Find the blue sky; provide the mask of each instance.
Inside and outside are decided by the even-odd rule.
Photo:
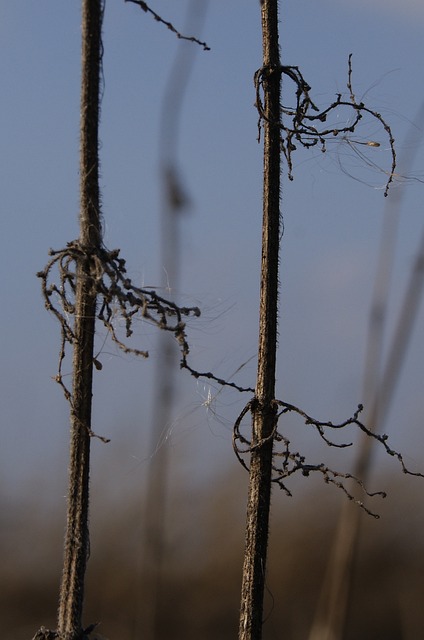
[[[45,265],[49,247],[60,248],[78,235],[78,157],[80,33],[80,3],[21,1],[0,7],[0,73],[3,81],[1,141],[2,208],[1,235],[3,317],[1,383],[2,438],[0,473],[3,499],[27,499],[33,488],[48,501],[63,495],[66,484],[68,408],[52,377],[56,374],[59,334],[57,324],[44,309],[36,273]],[[258,145],[253,75],[261,63],[259,2],[210,0],[201,38],[210,44],[210,52],[197,51],[194,71],[185,100],[180,132],[179,165],[193,205],[182,221],[183,253],[179,298],[203,308],[202,319],[188,324],[194,365],[227,377],[256,353],[260,241],[262,147]],[[362,376],[367,322],[382,223],[387,203],[383,196],[384,173],[363,167],[347,141],[333,141],[325,156],[319,151],[297,151],[293,183],[283,174],[282,205],[285,229],[281,257],[281,297],[278,396],[323,419],[344,420],[362,400]],[[144,285],[158,286],[164,276],[159,254],[160,184],[158,146],[161,104],[174,56],[182,43],[133,4],[107,0],[104,29],[104,92],[101,129],[102,187],[106,245],[120,247],[131,277]],[[400,156],[405,136],[424,98],[422,76],[424,7],[421,2],[390,2],[290,0],[281,4],[281,62],[300,67],[319,105],[332,102],[336,93],[346,91],[347,57],[352,52],[354,91],[391,124]],[[113,439],[109,445],[93,442],[93,485],[107,477],[112,495],[121,496],[141,478],[149,452],[148,444],[156,339],[153,330],[140,327],[140,337],[152,354],[148,362],[121,355],[100,333],[102,372],[96,373],[94,430]],[[173,423],[166,428],[167,442],[184,466],[182,481],[193,474],[210,483],[216,470],[235,463],[231,450],[231,424],[241,407],[239,398],[221,392],[212,407],[220,419],[203,407],[210,386],[180,373],[180,400]],[[387,429],[412,465],[423,463],[423,312],[421,308]],[[422,199],[424,172],[422,122],[416,122],[415,160],[408,181],[398,180],[392,190],[403,194],[389,321],[392,330],[424,222]],[[388,146],[376,128],[365,124],[350,142],[378,135],[375,163],[388,170]],[[182,30],[187,2],[152,2],[152,7]],[[255,367],[253,360],[243,370],[240,380],[254,384]],[[290,103],[289,87],[283,86],[283,96]]]

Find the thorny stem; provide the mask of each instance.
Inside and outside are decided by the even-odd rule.
[[[245,550],[242,583],[239,640],[261,640],[262,633],[263,601],[267,552],[273,454],[273,432],[276,424],[275,385],[277,339],[279,238],[280,234],[280,88],[278,29],[278,9],[277,0],[265,0],[262,4],[263,63],[265,71],[263,77],[264,105],[264,167],[262,252],[260,304],[258,364],[255,401],[251,405],[252,421],[252,446],[251,450]]]
[[[96,309],[96,293],[92,286],[92,260],[88,255],[86,259],[78,261],[76,276],[73,375],[68,506],[64,562],[58,618],[58,634],[62,640],[75,640],[82,637],[82,616],[85,572],[89,551],[88,514],[89,500],[89,474],[93,364]],[[82,71],[80,149],[80,244],[88,250],[100,248],[102,231],[100,213],[98,137],[100,98],[102,0],[82,0]]]

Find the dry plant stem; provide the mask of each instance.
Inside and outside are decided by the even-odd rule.
[[[280,87],[278,31],[278,0],[265,0],[261,7],[262,18],[264,80],[264,105],[266,117],[264,124],[264,162],[263,217],[258,365],[255,400],[252,404],[252,445],[251,450],[245,550],[243,569],[239,633],[239,640],[260,640],[262,635],[263,601],[267,552],[273,454],[273,434],[276,425],[275,384],[277,337],[279,245],[280,231]]]
[[[84,591],[84,581],[89,549],[88,516],[89,498],[89,478],[93,357],[96,309],[96,297],[91,280],[91,257],[78,261],[75,303],[76,308],[74,331],[73,376],[68,507],[64,562],[58,619],[58,634],[62,640],[75,640],[82,637],[82,615]],[[82,79],[81,102],[80,160],[80,245],[90,250],[101,247],[100,202],[98,180],[99,167],[98,154],[98,134],[100,90],[102,1],[98,0],[82,0]]]
[[[398,190],[391,193],[384,216],[380,252],[369,324],[363,391],[365,406],[370,407],[366,420],[378,433],[383,428],[401,369],[402,363],[422,292],[422,275],[419,283],[420,261],[424,255],[424,235],[421,243],[401,310],[400,316],[387,363],[381,376],[381,368],[384,331],[386,320],[391,274],[393,265],[399,218],[404,190]],[[360,534],[361,514],[353,505],[343,502],[332,551],[318,604],[314,623],[308,640],[337,640],[342,637],[346,627],[357,546]],[[416,131],[424,116],[424,102],[415,117],[404,144],[406,151],[400,159],[400,173],[407,175],[411,169],[418,144]],[[366,483],[371,471],[374,449],[372,440],[364,435],[355,464],[354,474]]]

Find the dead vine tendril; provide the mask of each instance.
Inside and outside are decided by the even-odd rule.
[[[97,319],[103,323],[113,340],[123,352],[148,358],[148,352],[129,345],[127,341],[133,335],[133,322],[140,318],[174,335],[181,350],[180,366],[196,378],[206,378],[241,392],[255,392],[252,388],[241,386],[218,377],[212,373],[195,371],[187,362],[189,351],[184,318],[200,316],[199,307],[181,307],[159,295],[155,291],[135,286],[127,275],[125,260],[119,257],[119,250],[95,249],[82,247],[78,240],[73,240],[62,250],[49,250],[51,258],[44,269],[36,275],[42,279],[42,290],[46,308],[56,316],[61,326],[61,343],[58,372],[56,378],[72,408],[72,394],[63,382],[62,369],[67,344],[72,345],[76,339],[71,318],[75,315],[75,301],[77,264],[82,263],[91,288],[97,299]],[[369,493],[360,479],[350,474],[332,470],[323,463],[309,464],[303,455],[293,450],[289,440],[278,431],[278,419],[289,412],[299,415],[306,425],[312,426],[324,442],[331,447],[344,448],[352,446],[351,442],[336,443],[328,437],[328,432],[354,425],[361,431],[381,444],[389,455],[397,458],[405,474],[424,477],[421,473],[412,472],[407,469],[401,454],[388,447],[388,436],[375,433],[358,420],[363,407],[359,405],[352,417],[338,424],[313,418],[294,405],[278,400],[273,400],[276,411],[275,425],[272,433],[266,440],[272,439],[276,447],[273,454],[273,481],[290,496],[285,480],[299,471],[306,477],[313,472],[319,472],[326,483],[333,484],[344,492],[348,499],[353,501],[372,516],[378,517],[348,490],[343,480],[353,480],[366,496],[385,496],[384,492]],[[258,401],[255,397],[247,403],[235,422],[233,429],[233,448],[240,463],[247,469],[243,456],[265,445],[265,440],[254,443],[240,431],[245,414],[253,411]],[[124,320],[125,340],[117,336],[115,324],[117,317]],[[52,281],[52,273],[57,269],[58,283]],[[98,370],[102,365],[96,358],[93,363]],[[98,436],[103,442],[108,439]]]
[[[87,249],[76,240],[67,244],[66,248],[48,252],[52,257],[44,269],[36,275],[42,279],[42,290],[46,308],[56,316],[61,326],[61,346],[59,358],[59,370],[55,380],[62,386],[66,399],[71,400],[71,394],[64,384],[62,377],[62,366],[65,356],[66,344],[72,345],[76,339],[71,319],[75,314],[75,300],[77,269],[78,261],[90,266],[83,271],[89,274],[89,285],[97,299],[97,318],[104,324],[112,339],[123,352],[148,358],[148,352],[131,346],[118,337],[114,324],[117,315],[124,320],[126,339],[130,338],[133,333],[133,323],[136,317],[141,318],[163,330],[173,333],[180,347],[183,358],[187,356],[189,348],[186,338],[184,317],[201,315],[198,307],[180,307],[174,303],[158,295],[155,291],[135,286],[126,274],[125,260],[119,257],[119,250],[109,251],[105,248]],[[58,284],[50,280],[54,269],[58,270]],[[93,364],[98,369],[102,368],[101,363],[96,359]]]
[[[153,10],[150,7],[144,0],[125,0],[125,2],[130,2],[137,5],[146,13],[150,13],[156,21],[164,25],[177,36],[178,39],[189,41],[197,44],[203,47],[204,51],[209,51],[210,49],[206,42],[201,41],[195,37],[191,36],[184,36],[174,27],[172,23],[165,20]]]
[[[309,476],[313,471],[321,474],[325,483],[334,485],[345,493],[347,498],[355,503],[367,513],[375,518],[379,518],[378,514],[371,511],[362,500],[358,500],[345,485],[343,480],[352,480],[367,497],[379,496],[385,499],[386,493],[382,491],[372,492],[368,491],[361,480],[354,475],[333,470],[323,463],[308,463],[305,456],[293,450],[290,441],[280,433],[277,427],[279,418],[288,413],[294,413],[300,416],[304,421],[305,425],[311,425],[326,444],[331,447],[344,448],[352,446],[352,442],[335,443],[325,433],[329,430],[341,430],[351,425],[355,425],[361,431],[381,444],[385,449],[387,454],[396,458],[399,462],[404,473],[413,476],[424,477],[424,474],[408,470],[404,463],[402,455],[388,446],[388,435],[375,433],[364,425],[358,418],[364,406],[359,405],[353,416],[342,422],[337,424],[327,421],[320,421],[310,416],[294,405],[278,400],[273,401],[277,409],[273,432],[268,438],[254,443],[241,432],[243,418],[250,412],[255,409],[255,403],[259,402],[254,398],[247,403],[239,415],[233,427],[233,447],[236,457],[244,468],[248,468],[243,456],[262,447],[269,439],[273,440],[276,446],[273,452],[273,481],[289,496],[293,496],[285,483],[286,479],[298,472],[305,476]]]
[[[281,149],[286,159],[288,166],[288,178],[293,181],[292,152],[296,150],[296,142],[305,148],[310,148],[319,145],[322,152],[326,151],[328,139],[353,133],[364,114],[368,114],[380,123],[387,136],[391,155],[391,169],[385,172],[388,177],[383,195],[387,196],[389,188],[395,174],[396,162],[395,141],[390,127],[379,113],[366,107],[362,101],[357,102],[352,85],[352,53],[348,59],[348,77],[347,86],[349,93],[349,100],[344,99],[341,93],[337,94],[336,99],[325,109],[320,110],[312,100],[309,94],[311,89],[297,66],[281,66],[275,67],[265,66],[256,71],[254,78],[254,82],[256,90],[256,106],[259,115],[258,126],[258,140],[260,139],[261,123],[267,120],[262,98],[262,91],[264,83],[274,74],[286,75],[295,84],[296,92],[296,103],[294,107],[287,107],[281,104],[281,123],[275,123],[280,129]],[[340,107],[349,107],[354,113],[353,122],[345,126],[328,126],[329,117]],[[364,144],[377,147],[381,145],[378,142],[370,141]]]
[[[119,250],[89,249],[82,247],[78,240],[73,240],[62,250],[49,250],[51,258],[44,269],[36,275],[42,279],[42,290],[46,308],[56,316],[61,326],[61,343],[58,372],[56,378],[72,408],[72,394],[63,382],[62,369],[67,344],[72,345],[76,339],[71,318],[75,315],[75,300],[77,264],[82,261],[91,288],[98,301],[96,317],[104,324],[112,339],[123,352],[148,358],[148,352],[131,346],[117,335],[115,325],[116,317],[124,319],[126,340],[132,336],[134,319],[141,318],[163,330],[171,332],[179,344],[181,352],[180,366],[196,378],[206,378],[241,392],[254,392],[253,388],[246,388],[220,378],[209,372],[198,372],[187,363],[189,350],[183,318],[200,316],[199,307],[181,307],[159,295],[155,291],[135,286],[126,274],[125,260],[119,257]],[[277,429],[279,417],[292,412],[300,416],[306,425],[312,426],[322,440],[330,447],[344,448],[352,446],[352,442],[335,443],[328,435],[329,431],[341,430],[352,425],[381,444],[385,449],[387,454],[396,458],[405,474],[424,477],[422,473],[412,472],[406,468],[402,456],[388,445],[388,436],[375,433],[358,419],[363,407],[359,405],[353,416],[338,424],[313,418],[296,406],[279,400],[274,400],[273,404],[276,409],[275,425],[271,434],[266,440],[272,439],[276,446],[273,455],[273,480],[288,496],[292,496],[284,481],[299,471],[304,477],[313,472],[319,472],[326,483],[334,485],[345,493],[348,499],[353,501],[369,514],[375,517],[380,517],[368,509],[362,501],[355,498],[343,482],[350,479],[369,497],[376,496],[385,497],[385,493],[381,491],[370,493],[360,479],[350,474],[333,470],[323,463],[308,463],[303,455],[292,449],[290,441]],[[233,429],[233,446],[236,456],[243,467],[247,469],[243,456],[263,446],[265,441],[253,442],[240,431],[246,414],[255,410],[257,399],[253,398],[245,406],[235,422]],[[58,284],[52,281],[52,273],[56,268],[58,276]],[[103,367],[96,358],[93,364],[98,370]],[[96,436],[107,442],[106,438]]]

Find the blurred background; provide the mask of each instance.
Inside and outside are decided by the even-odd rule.
[[[260,251],[262,146],[258,145],[253,74],[261,65],[260,2],[153,1],[151,7],[180,30],[207,42],[212,51],[182,41],[134,4],[111,0],[105,6],[101,147],[103,208],[106,246],[121,249],[130,277],[141,286],[151,287],[182,304],[200,306],[202,317],[187,321],[192,366],[249,387],[255,385]],[[372,121],[364,121],[353,135],[330,141],[326,155],[317,148],[295,152],[293,183],[283,173],[280,338],[277,395],[321,420],[345,421],[365,399],[364,372],[373,293],[385,221],[392,219],[395,242],[381,360],[387,357],[423,231],[422,52],[423,4],[415,0],[344,3],[288,0],[281,4],[281,51],[283,64],[299,66],[318,106],[327,105],[346,90],[348,54],[353,53],[353,87],[357,97],[383,116],[392,128],[400,163],[389,198],[383,196],[391,159],[386,136]],[[23,2],[0,6],[0,72],[3,82],[0,170],[2,177],[1,247],[3,316],[2,325],[0,488],[0,615],[3,637],[14,640],[31,638],[41,625],[55,629],[65,521],[69,424],[67,404],[55,377],[61,336],[56,320],[45,312],[36,273],[47,263],[49,247],[58,249],[78,236],[78,182],[80,35],[80,3]],[[92,442],[91,554],[87,579],[85,620],[100,621],[99,634],[124,640],[142,637],[173,638],[235,638],[237,631],[248,475],[232,452],[232,425],[249,397],[178,370],[178,357],[163,365],[167,350],[153,328],[140,320],[132,344],[150,351],[147,361],[120,353],[100,326],[97,347],[102,370],[95,372],[93,431],[112,440]],[[387,490],[388,498],[371,502],[380,519],[364,517],[345,638],[417,639],[422,633],[422,480],[403,475],[399,464],[377,447],[368,484],[371,490]],[[314,475],[289,481],[292,498],[275,488],[273,498],[264,638],[308,638],[344,495]],[[418,308],[402,367],[382,429],[412,470],[423,470],[423,309]],[[299,420],[288,418],[280,429],[311,463],[322,461],[343,472],[353,469],[356,451],[327,449]],[[178,178],[180,208],[165,196],[172,182],[162,177],[169,161]],[[172,393],[160,392],[164,370],[173,369]],[[283,104],[294,103],[290,85],[283,84]],[[342,112],[338,122],[349,124],[352,113]],[[64,371],[70,376],[72,362],[68,354]],[[152,486],[163,492],[152,503]],[[357,144],[377,140],[378,149]],[[159,550],[152,547],[152,537],[160,540]],[[160,412],[171,397],[165,418]],[[345,438],[357,442],[352,429]]]

